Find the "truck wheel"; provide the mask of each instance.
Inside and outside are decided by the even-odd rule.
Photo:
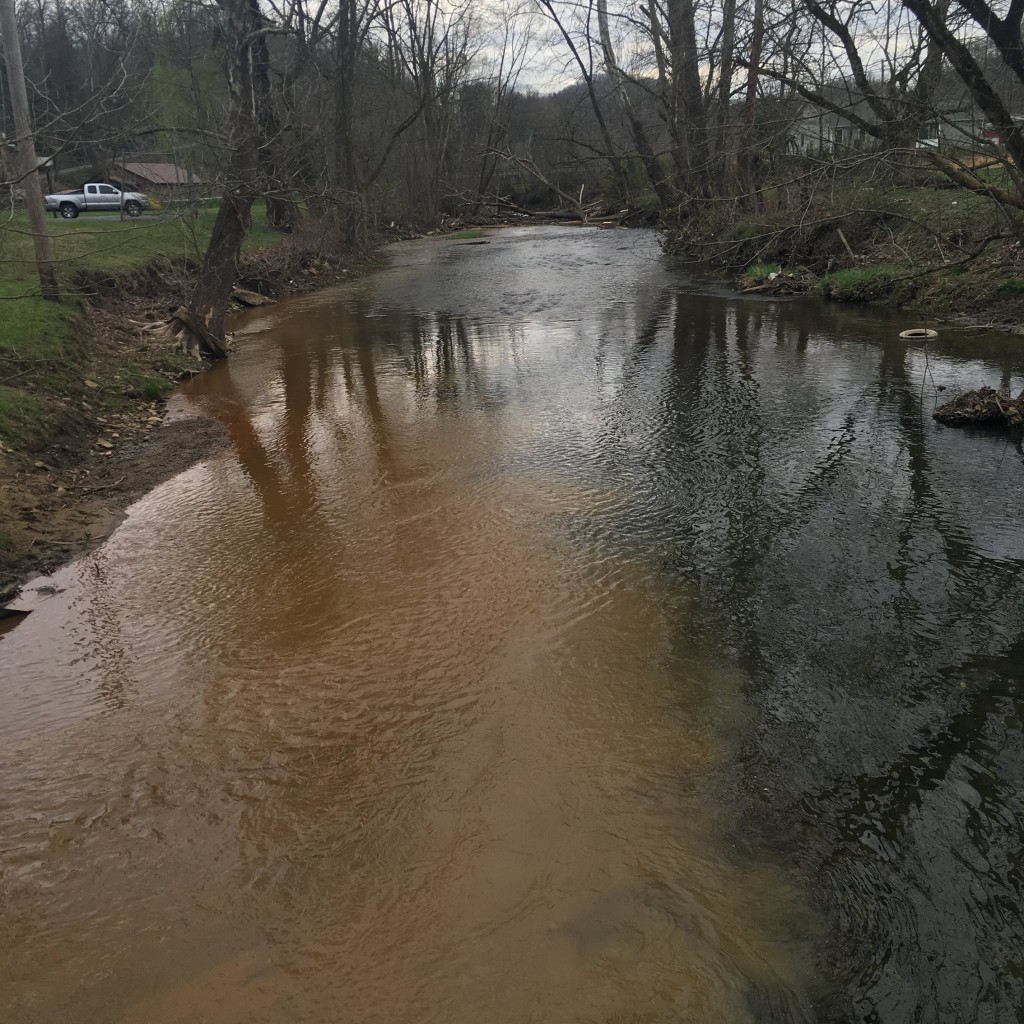
[[[60,204],[59,209],[60,216],[64,219],[76,219],[79,215],[79,209],[72,203],[66,202]]]
[[[142,205],[138,202],[133,200],[125,203],[124,209],[127,215],[132,218],[135,218],[140,216],[142,212]]]

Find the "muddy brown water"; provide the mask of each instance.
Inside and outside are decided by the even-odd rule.
[[[247,315],[236,326],[240,353],[181,392],[173,411],[221,418],[233,445],[148,494],[104,547],[29,589],[30,615],[0,641],[0,1020],[26,1024],[282,1024],[286,1022],[493,1022],[1018,1021],[1024,986],[1022,875],[1024,628],[1023,458],[1019,441],[939,427],[930,418],[939,386],[1024,385],[1024,341],[950,330],[926,348],[897,339],[906,316],[806,302],[747,301],[667,267],[648,232],[543,228],[492,232],[487,246],[430,239],[397,247],[391,267],[351,285]]]

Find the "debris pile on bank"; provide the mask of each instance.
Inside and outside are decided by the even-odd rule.
[[[805,294],[811,290],[815,280],[812,274],[805,267],[791,270],[775,270],[759,273],[756,268],[750,268],[737,280],[737,290],[742,294],[787,295]]]
[[[989,387],[984,387],[960,395],[936,409],[932,416],[940,422],[952,426],[965,426],[982,425],[1018,429],[1024,426],[1024,392],[1015,398],[1000,393]]]

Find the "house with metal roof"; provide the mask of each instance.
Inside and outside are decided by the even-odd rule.
[[[176,163],[166,161],[126,158],[113,161],[110,174],[111,179],[128,188],[148,194],[160,199],[174,199],[195,198],[203,183],[199,177]]]

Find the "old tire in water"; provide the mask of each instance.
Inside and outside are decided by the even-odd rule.
[[[902,331],[899,336],[901,339],[910,340],[929,340],[937,338],[938,334],[935,330],[924,328],[915,328]]]

